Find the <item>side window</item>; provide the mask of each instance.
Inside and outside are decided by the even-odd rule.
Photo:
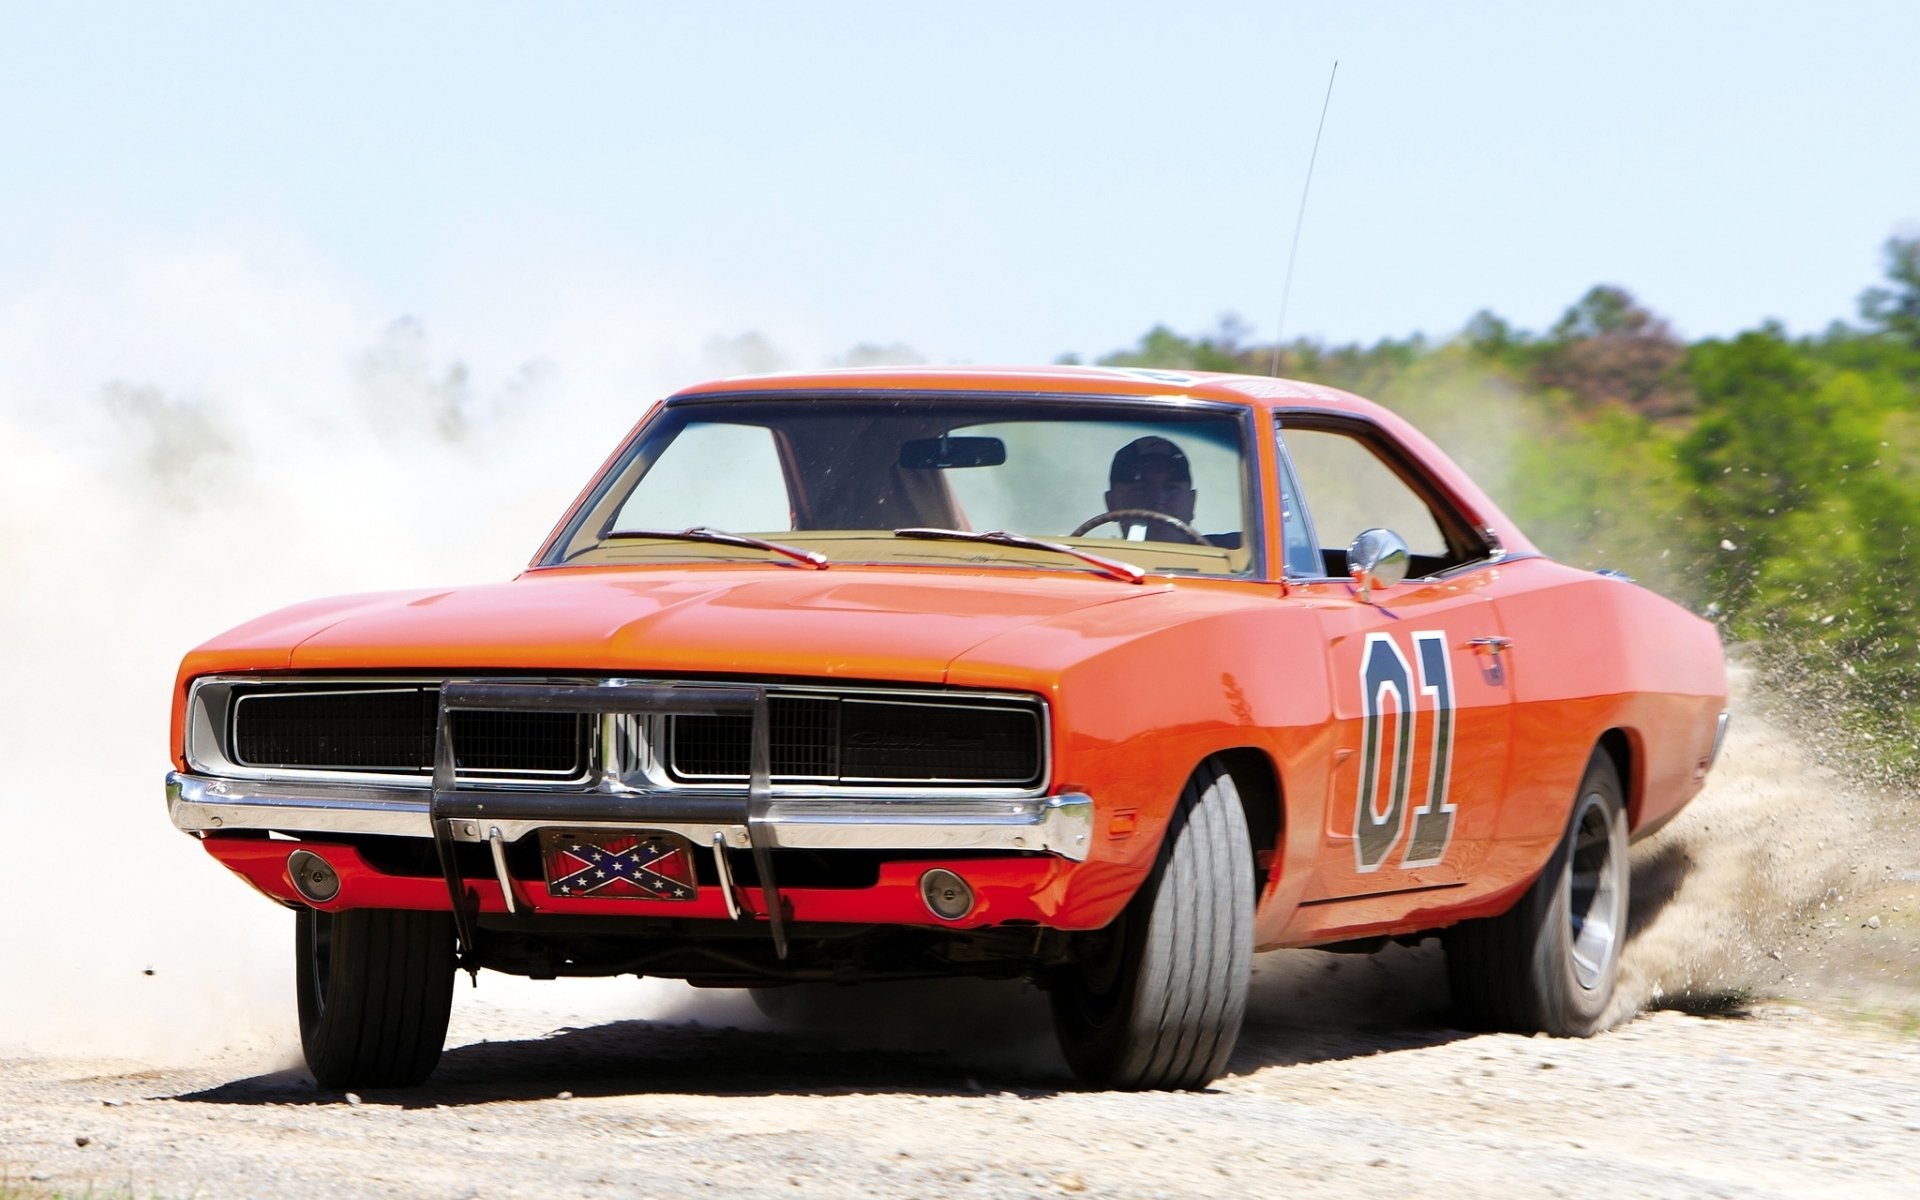
[[[1417,577],[1464,564],[1478,556],[1478,549],[1451,544],[1445,530],[1447,520],[1362,437],[1339,429],[1284,426],[1282,440],[1297,473],[1300,495],[1295,499],[1309,515],[1326,576],[1345,575],[1345,552],[1359,532],[1376,527],[1390,529],[1406,541],[1413,556],[1412,573]],[[1456,514],[1450,524],[1465,525]]]
[[[779,453],[770,430],[760,425],[693,423],[681,430],[636,484],[613,523],[612,530],[675,529],[704,525],[734,532],[782,532],[792,528],[791,506]]]

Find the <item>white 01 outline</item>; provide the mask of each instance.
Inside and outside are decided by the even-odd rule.
[[[1457,694],[1444,631],[1413,631],[1414,662],[1410,662],[1392,635],[1382,632],[1368,633],[1360,660],[1359,678],[1362,701],[1362,760],[1355,800],[1353,846],[1357,873],[1376,873],[1404,842],[1400,867],[1427,867],[1442,862],[1451,843],[1457,806],[1451,802]],[[1414,696],[1417,662],[1417,695],[1430,699],[1433,713],[1429,770],[1423,803],[1410,808],[1413,741],[1422,709]],[[1385,722],[1385,700],[1390,693],[1395,699],[1395,747],[1387,764],[1386,792],[1389,802],[1385,812],[1375,815],[1380,794],[1381,740]],[[1432,853],[1417,859],[1412,857],[1417,846],[1433,846]]]

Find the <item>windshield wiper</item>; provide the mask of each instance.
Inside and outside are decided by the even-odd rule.
[[[699,526],[679,530],[651,529],[617,530],[604,534],[603,539],[651,539],[695,541],[751,548],[778,554],[818,569],[826,569],[831,561],[824,554],[745,535]]]
[[[1144,583],[1147,573],[1141,568],[1128,563],[1088,552],[1069,545],[1002,531],[968,531],[934,528],[904,528],[891,531],[895,537],[926,540],[945,540],[983,542],[1051,552],[1067,555],[1088,563],[1117,578],[1136,584]]]

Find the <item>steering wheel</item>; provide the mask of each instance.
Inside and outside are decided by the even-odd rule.
[[[1162,512],[1138,508],[1126,508],[1106,511],[1083,522],[1071,531],[1067,536],[1078,537],[1103,524],[1110,522],[1118,523],[1126,519],[1155,522],[1172,529],[1195,544],[1206,546],[1212,545],[1204,534],[1184,520]]]

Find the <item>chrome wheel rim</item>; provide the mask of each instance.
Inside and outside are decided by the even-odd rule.
[[[1575,979],[1583,989],[1592,990],[1604,986],[1611,975],[1621,930],[1624,860],[1616,851],[1611,814],[1605,801],[1597,792],[1584,795],[1575,824],[1569,878],[1570,957]]]

